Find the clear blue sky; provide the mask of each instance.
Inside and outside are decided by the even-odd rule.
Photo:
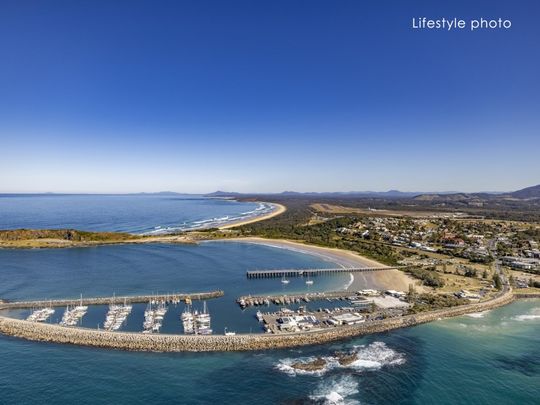
[[[396,189],[412,191],[455,190],[511,190],[540,183],[540,5],[539,1],[342,1],[249,0],[245,1],[2,1],[0,8],[0,192],[123,192],[168,190],[205,193],[218,189],[249,192],[379,190]],[[509,31],[415,31],[410,27],[412,17],[509,18],[514,26]]]

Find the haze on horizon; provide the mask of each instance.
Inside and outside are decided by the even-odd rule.
[[[57,1],[43,2],[4,1],[0,22],[0,192],[88,192],[117,193],[170,191],[200,193],[222,190],[242,192],[335,191],[510,191],[538,184],[540,139],[540,45],[539,4],[535,1],[457,1],[445,5],[421,1],[343,2],[315,1],[206,1],[196,2],[126,2],[115,1],[90,3]],[[420,32],[409,29],[412,16],[442,16],[472,18],[480,16],[512,19],[511,31]]]

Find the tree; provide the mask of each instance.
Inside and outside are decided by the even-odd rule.
[[[498,274],[494,274],[493,276],[493,280],[495,287],[497,290],[501,290],[502,288],[502,282],[500,276]]]
[[[485,269],[482,275],[482,278],[485,279],[488,277],[488,271],[486,270]]]

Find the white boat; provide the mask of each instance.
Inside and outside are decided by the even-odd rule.
[[[194,313],[194,325],[196,334],[201,334],[205,335],[212,334],[211,323],[211,317],[207,309],[206,302],[204,300],[203,307],[203,311],[199,314],[196,310]]]
[[[187,334],[193,334],[195,333],[194,324],[194,315],[189,306],[188,305],[182,314],[181,313],[181,318],[183,325],[184,333]]]
[[[263,322],[263,319],[264,321],[263,315],[261,311],[257,311],[256,316],[256,317],[259,322]]]
[[[225,336],[235,336],[236,334],[236,332],[230,331],[227,330],[227,328],[226,326],[224,332]]]
[[[281,280],[281,283],[284,284],[289,284],[290,281],[283,276]]]

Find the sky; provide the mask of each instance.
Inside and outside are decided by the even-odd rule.
[[[328,0],[66,1],[0,1],[0,192],[97,192],[110,193],[170,191],[200,193],[222,190],[246,192],[386,190],[419,191],[509,191],[540,183],[540,3],[535,0],[509,1]],[[412,17],[479,19],[504,18],[512,21],[510,30],[413,30]]]

